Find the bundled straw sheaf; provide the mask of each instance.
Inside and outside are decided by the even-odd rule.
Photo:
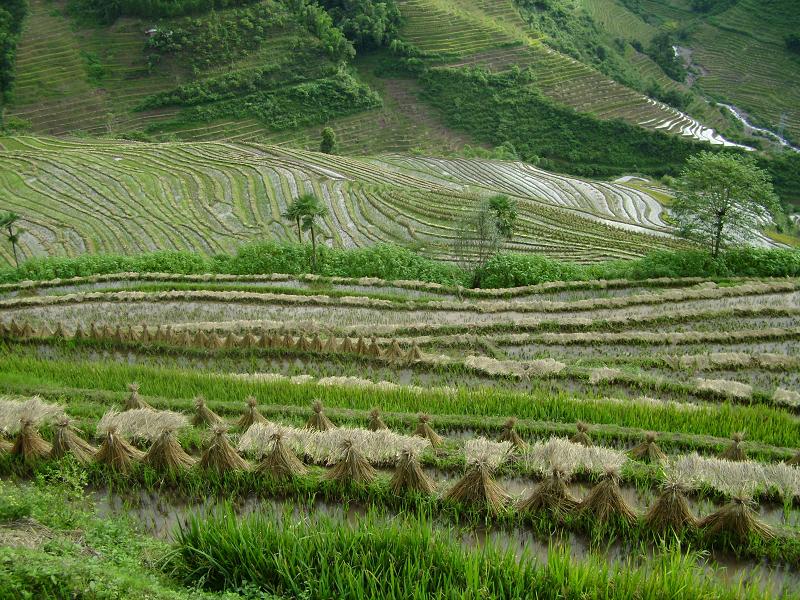
[[[134,463],[138,462],[144,457],[144,453],[133,446],[119,433],[114,425],[109,423],[102,431],[104,438],[94,458],[96,462],[106,465],[112,469],[124,474],[129,473],[133,467]],[[101,432],[99,426],[97,432]]]
[[[237,452],[230,442],[227,435],[227,429],[223,426],[214,426],[211,437],[199,460],[198,465],[201,469],[213,471],[222,474],[232,471],[249,469],[249,465]]]
[[[710,392],[723,396],[740,399],[749,399],[752,397],[753,389],[751,385],[735,381],[720,379],[709,379],[697,378],[695,381],[697,391]]]
[[[73,427],[72,422],[69,418],[64,417],[57,422],[50,457],[54,459],[60,459],[68,455],[73,456],[80,464],[88,464],[92,459],[98,450],[88,442],[81,438],[76,429]]]
[[[147,409],[151,409],[153,407],[139,397],[139,384],[134,382],[128,385],[130,393],[124,406],[124,410]]]
[[[103,415],[97,426],[98,433],[104,433],[111,429],[115,429],[118,433],[134,439],[144,440],[152,442],[157,439],[166,431],[175,431],[189,426],[189,420],[185,415],[171,411],[161,411],[145,408],[141,409],[135,409],[119,412],[112,410]]]
[[[307,422],[305,427],[310,430],[327,431],[335,428],[334,424],[324,415],[322,402],[319,400],[314,400],[312,403],[312,413]]]
[[[678,532],[684,529],[697,527],[698,519],[692,512],[687,499],[686,494],[697,486],[697,479],[695,474],[687,469],[687,465],[672,461],[664,464],[663,469],[663,481],[660,494],[649,507],[644,517],[645,524],[657,531],[673,531]]]
[[[643,441],[628,452],[632,458],[646,462],[658,462],[665,459],[666,455],[658,446],[656,442],[658,435],[654,432],[647,432]]]
[[[173,429],[165,429],[161,433],[155,440],[143,458],[143,462],[158,471],[165,472],[174,472],[188,468],[195,464],[195,459],[186,453],[181,446]]]
[[[360,450],[352,438],[344,438],[340,444],[335,458],[331,470],[326,473],[325,478],[333,481],[363,483],[368,483],[374,480],[377,476],[377,472]]]
[[[256,472],[263,474],[267,474],[280,479],[289,479],[307,474],[307,469],[287,444],[285,440],[287,432],[283,429],[278,427],[270,436],[271,448],[266,448],[263,457],[256,467]]]
[[[390,482],[390,489],[395,494],[400,494],[407,491],[416,492],[424,494],[432,494],[436,488],[434,481],[425,473],[421,466],[419,459],[420,451],[418,447],[409,446],[402,449],[398,458],[396,467]]]
[[[440,446],[443,442],[443,438],[434,431],[430,424],[430,416],[424,413],[419,415],[418,419],[419,419],[418,425],[415,431],[414,435],[427,439],[433,448]]]
[[[510,442],[514,449],[520,450],[525,449],[527,445],[524,440],[520,437],[515,428],[517,419],[509,418],[504,425],[498,440],[499,442]]]
[[[202,396],[195,397],[195,413],[192,418],[192,425],[196,427],[205,426],[211,427],[223,424],[223,419],[209,408],[208,407],[205,398]]]
[[[255,423],[266,423],[267,419],[258,411],[257,404],[257,399],[251,396],[246,399],[246,404],[245,411],[238,421],[237,426],[243,430],[245,430]]]
[[[445,499],[482,506],[494,513],[499,512],[505,508],[511,499],[509,494],[492,478],[495,471],[507,457],[511,447],[511,442],[494,442],[481,438],[466,441],[464,451],[467,464],[467,470],[465,474],[445,495]]]

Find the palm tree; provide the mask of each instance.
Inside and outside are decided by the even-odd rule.
[[[297,229],[298,243],[302,243],[301,226],[301,221],[305,213],[305,208],[307,204],[316,200],[311,194],[304,194],[291,201],[282,215],[282,217],[286,219],[295,222]]]
[[[325,217],[328,213],[327,207],[320,202],[315,196],[308,195],[307,201],[303,205],[304,212],[302,218],[302,230],[311,232],[312,248],[312,271],[316,271],[317,265],[316,242],[316,234],[319,230],[317,220]]]
[[[0,216],[0,228],[4,227],[7,228],[7,233],[5,234],[12,246],[13,253],[16,266],[19,267],[19,262],[18,258],[17,245],[19,241],[19,230],[15,231],[14,228],[15,223],[19,220],[20,216],[12,211]]]

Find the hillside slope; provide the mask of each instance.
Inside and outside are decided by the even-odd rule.
[[[211,254],[257,239],[295,239],[295,227],[281,217],[288,200],[308,190],[324,200],[331,212],[323,224],[325,244],[347,248],[389,241],[413,247],[429,256],[449,260],[456,224],[481,198],[502,192],[518,199],[520,216],[519,231],[507,248],[583,262],[640,256],[654,248],[679,246],[661,217],[662,208],[649,194],[625,185],[580,180],[551,174],[522,163],[468,159],[447,160],[390,156],[359,160],[269,146],[204,143],[145,144],[126,142],[72,142],[48,138],[3,138],[0,154],[0,193],[22,217],[22,255],[74,255],[89,252],[133,253],[158,249],[189,249]],[[3,261],[11,262],[10,251],[3,245]]]

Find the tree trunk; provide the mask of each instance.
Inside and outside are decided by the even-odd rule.
[[[310,229],[312,242],[312,272],[316,272],[317,265],[316,254],[316,250],[315,233],[313,225]]]
[[[301,227],[301,222],[299,216],[296,220],[297,230],[298,239],[298,243],[302,244]]]
[[[14,255],[15,265],[18,269],[19,263],[18,257],[16,240],[14,239],[12,227],[10,224],[8,227],[8,235],[11,242],[13,254]]]
[[[724,226],[724,222],[722,217],[717,217],[716,228],[712,253],[713,258],[718,258],[719,252],[720,250],[722,234]]]

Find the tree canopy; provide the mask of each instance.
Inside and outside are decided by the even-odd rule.
[[[717,257],[723,247],[734,244],[742,244],[753,238],[757,229],[771,223],[780,210],[768,173],[757,166],[749,157],[724,153],[714,153],[705,151],[688,159],[680,180],[681,188],[672,207],[672,214],[682,235],[706,246],[710,249],[712,256]]]

